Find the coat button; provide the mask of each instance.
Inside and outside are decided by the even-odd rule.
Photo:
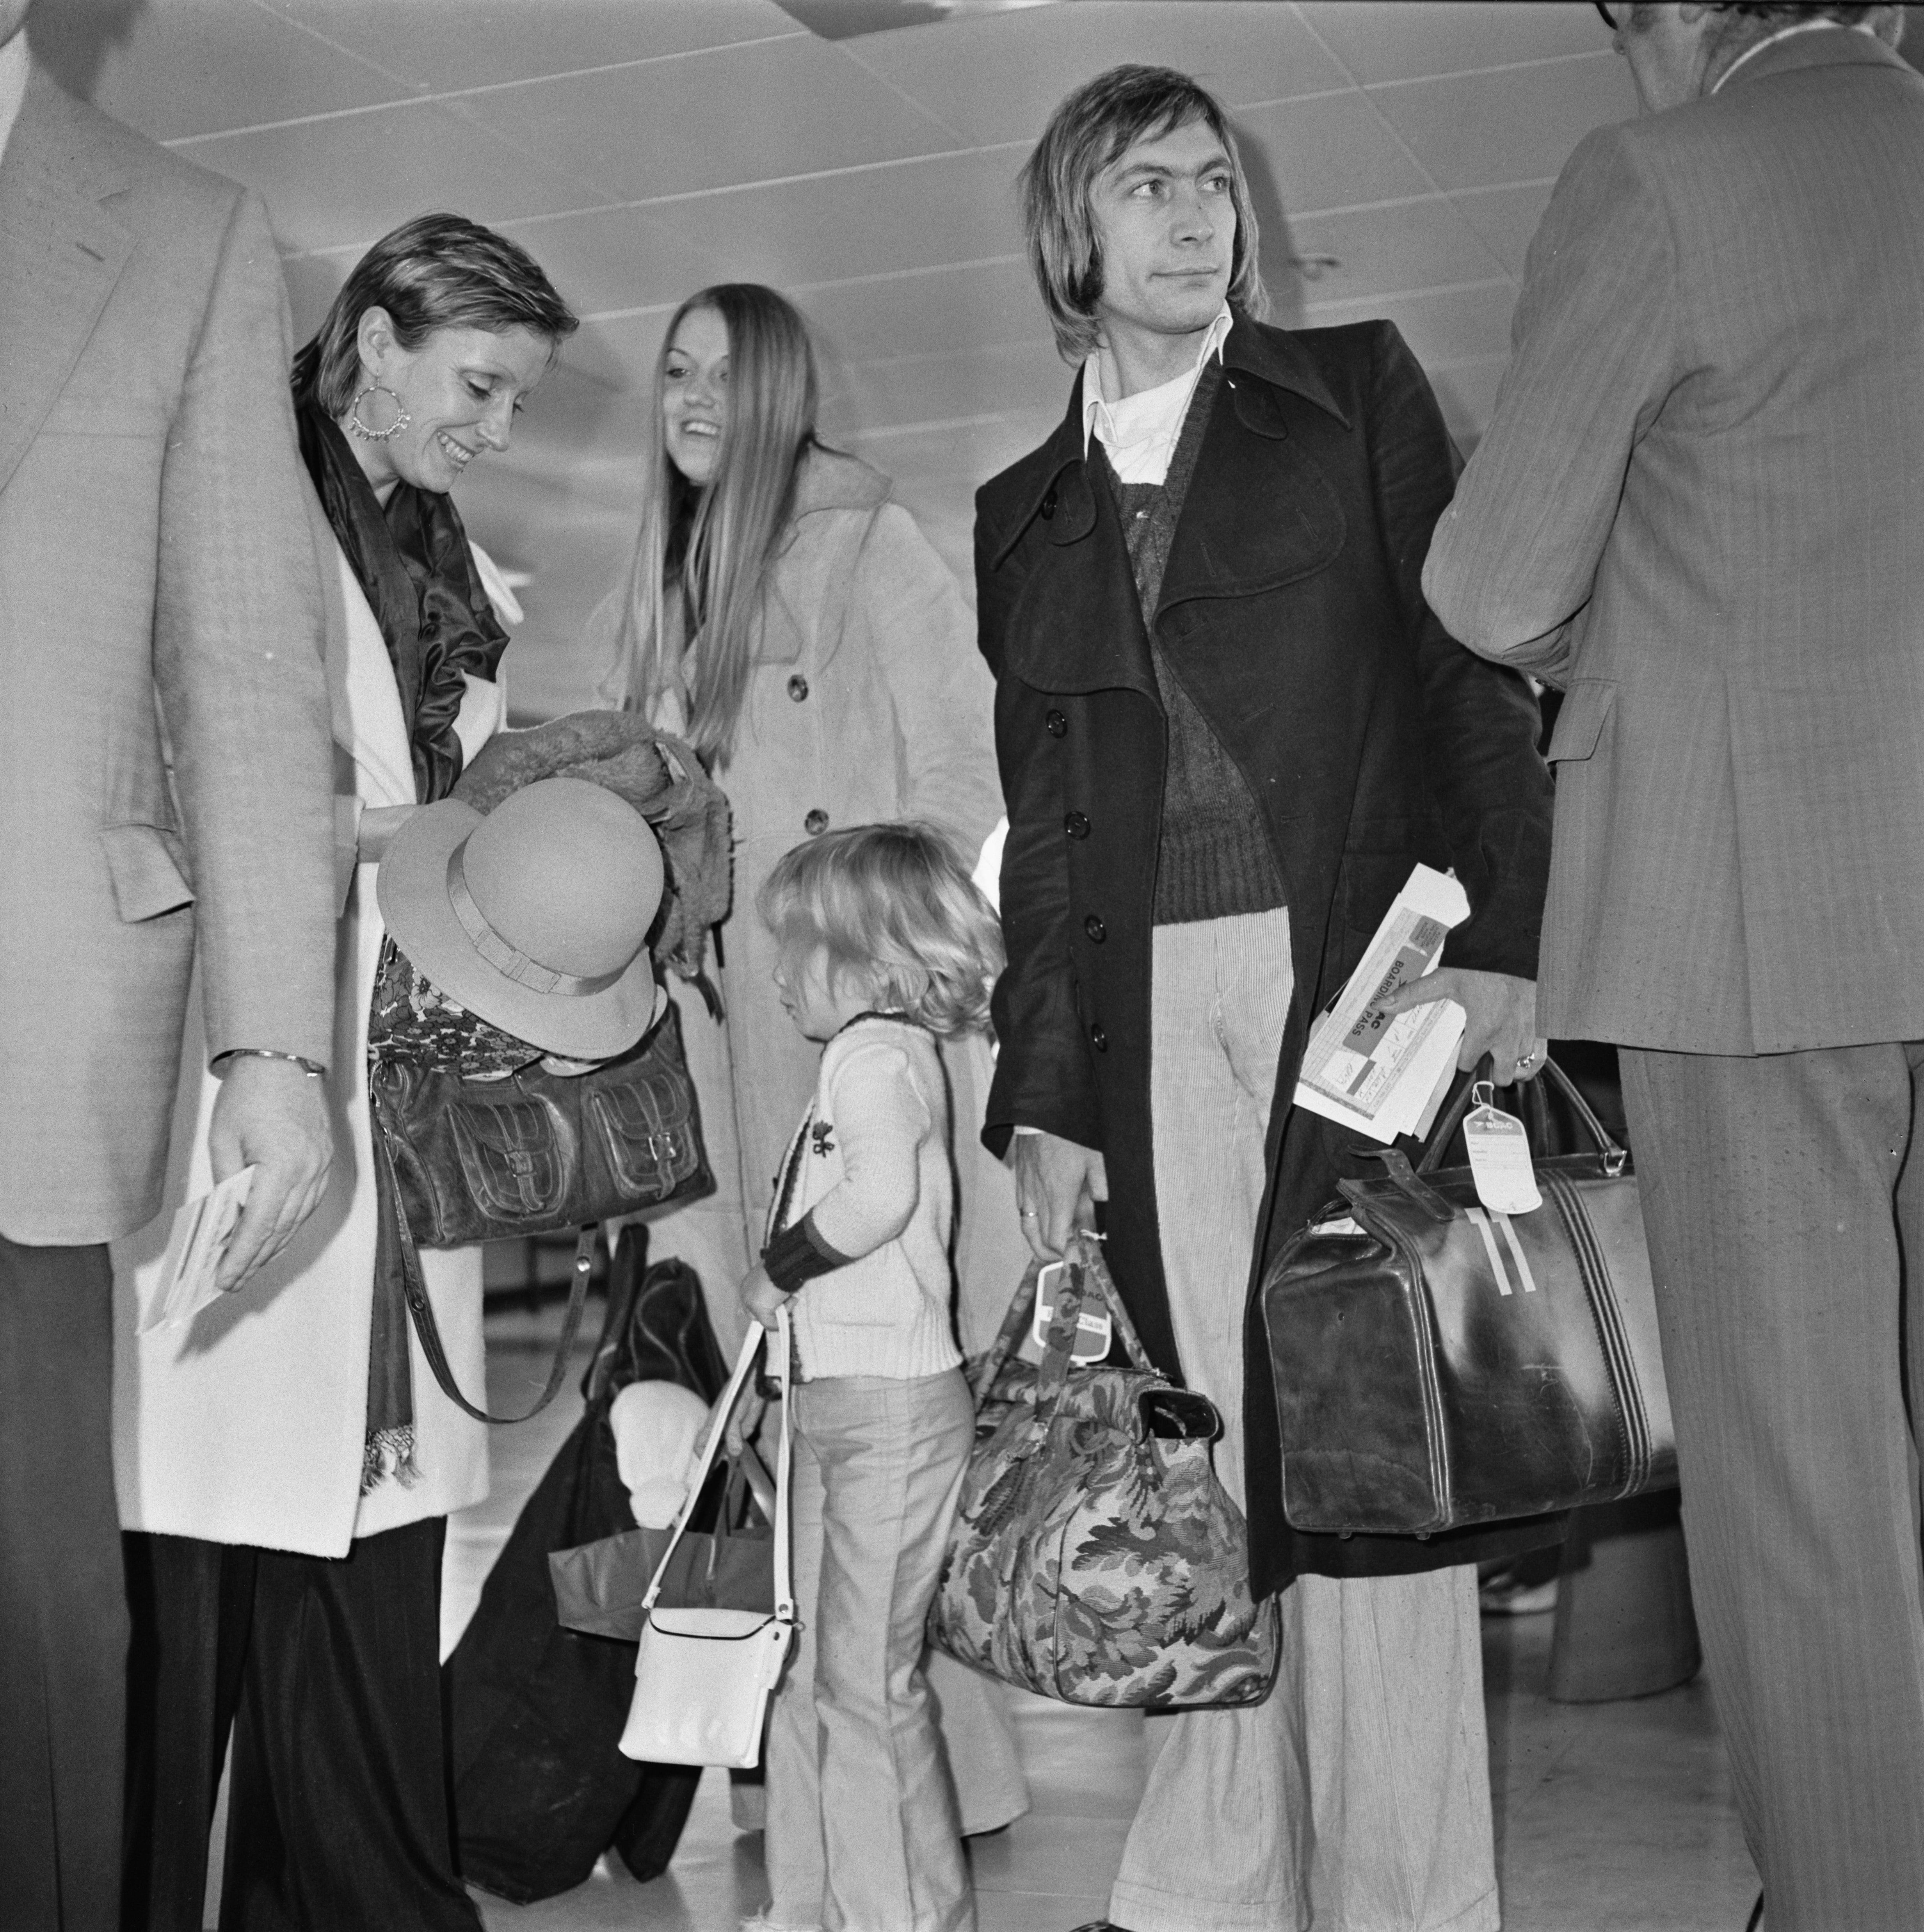
[[[1065,814],[1063,823],[1065,836],[1074,839],[1086,839],[1089,835],[1090,823],[1086,815],[1081,812],[1071,810]]]
[[[818,836],[827,829],[829,822],[828,813],[817,807],[808,812],[804,820],[805,830],[811,837]]]
[[[1098,1053],[1106,1053],[1107,1042],[1106,1032],[1100,1022],[1092,1024],[1089,1028],[1089,1035],[1092,1048]]]
[[[1093,944],[1102,944],[1106,938],[1106,925],[1099,916],[1092,914],[1085,918],[1084,928],[1086,936]]]
[[[1057,506],[1057,493],[1053,484],[1047,492],[1040,505],[1039,514],[1044,520],[1052,520]]]
[[[805,700],[808,696],[810,687],[805,677],[798,674],[788,678],[787,686],[787,693],[792,700],[799,703]]]
[[[1068,728],[1068,721],[1065,716],[1059,709],[1050,708],[1045,715],[1045,728],[1050,735],[1059,740],[1065,736]]]

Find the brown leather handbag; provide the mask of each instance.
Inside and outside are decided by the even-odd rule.
[[[536,1062],[501,1080],[480,1081],[409,1063],[403,1054],[377,1055],[370,1070],[374,1109],[392,1160],[406,1224],[419,1246],[437,1248],[565,1230],[709,1193],[714,1186],[701,1136],[698,1104],[685,1060],[678,1012],[671,1002],[654,1028],[626,1055],[576,1076],[547,1073]]]
[[[399,1243],[406,1303],[428,1364],[445,1395],[466,1413],[484,1422],[525,1421],[544,1408],[559,1389],[581,1319],[600,1223],[610,1218],[706,1196],[715,1186],[701,1136],[698,1103],[685,1059],[677,1008],[667,1003],[660,1020],[628,1054],[576,1076],[550,1073],[533,1062],[501,1080],[469,1080],[434,1064],[431,1049],[412,1058],[403,1031],[370,1055],[370,1090],[377,1159],[388,1166],[399,1210]],[[578,1233],[569,1303],[553,1364],[540,1398],[520,1416],[496,1417],[469,1400],[454,1381],[421,1276],[416,1250],[566,1231]]]
[[[1342,1198],[1286,1243],[1267,1269],[1260,1293],[1277,1389],[1285,1515],[1305,1532],[1425,1534],[1625,1498],[1677,1484],[1677,1460],[1637,1182],[1629,1151],[1611,1139],[1560,1067],[1545,1069],[1596,1142],[1593,1152],[1533,1159],[1542,1207],[1508,1217],[1482,1209],[1469,1168],[1440,1169],[1440,1159],[1464,1118],[1475,1083],[1467,1079],[1414,1168],[1400,1148],[1380,1150],[1383,1175],[1339,1183]]]

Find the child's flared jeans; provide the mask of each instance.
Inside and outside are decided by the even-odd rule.
[[[925,1618],[937,1583],[973,1432],[972,1403],[960,1369],[922,1378],[827,1378],[796,1384],[792,1496],[794,1578],[801,1631],[772,1710],[767,1751],[766,1868],[772,1893],[767,1922],[796,1932],[972,1932],[975,1915],[952,1780],[920,1666]]]

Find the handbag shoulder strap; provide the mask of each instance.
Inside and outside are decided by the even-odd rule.
[[[784,1305],[778,1310],[778,1330],[772,1339],[757,1324],[751,1322],[727,1384],[712,1409],[707,1439],[641,1607],[644,1618],[654,1608],[673,1553],[685,1534],[716,1458],[730,1420],[766,1342],[781,1400],[774,1522],[774,1582],[778,1618],[792,1622],[794,1618],[790,1514],[793,1425],[790,1369],[793,1350],[790,1310]]]
[[[556,1350],[542,1392],[529,1408],[517,1415],[496,1415],[468,1400],[454,1378],[425,1288],[416,1240],[401,1206],[380,1102],[375,1099],[373,1141],[379,1171],[376,1184],[390,1190],[406,1302],[424,1357],[445,1396],[469,1417],[489,1424],[510,1425],[531,1420],[550,1405],[567,1375],[583,1313],[599,1231],[598,1223],[584,1226],[577,1238],[568,1301]]]
[[[1035,1304],[1041,1262],[1032,1257],[1020,1281],[1000,1328],[989,1348],[974,1361],[970,1371],[971,1389],[978,1402],[987,1393],[1011,1355],[1019,1348]]]

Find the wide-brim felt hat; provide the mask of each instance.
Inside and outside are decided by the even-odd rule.
[[[487,1023],[558,1058],[603,1060],[625,1053],[649,1030],[662,999],[645,940],[661,897],[664,873],[659,848],[646,820],[617,794],[583,780],[555,777],[523,787],[484,816],[457,800],[445,799],[415,812],[394,837],[377,872],[377,901],[388,930],[411,962],[439,990]]]

